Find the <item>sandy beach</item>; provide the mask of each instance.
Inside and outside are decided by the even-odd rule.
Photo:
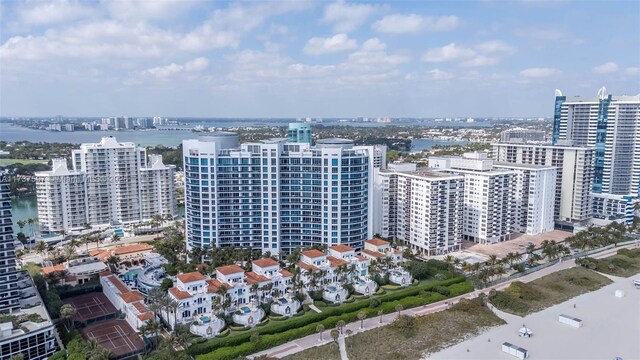
[[[523,318],[493,309],[495,313],[508,323],[492,329],[478,336],[443,350],[426,358],[436,360],[453,360],[472,359],[476,360],[515,359],[517,358],[501,351],[501,343],[508,342],[528,350],[530,359],[559,360],[580,359],[615,360],[617,356],[625,360],[640,360],[640,289],[636,289],[633,284],[634,279],[640,278],[640,274],[627,278],[609,277],[615,282],[596,291],[584,294],[572,299]],[[576,328],[560,323],[557,318],[561,313],[581,319],[583,324],[582,328]],[[518,337],[518,331],[524,325],[535,332],[531,338]],[[616,290],[622,290],[626,294],[622,299],[614,295]]]

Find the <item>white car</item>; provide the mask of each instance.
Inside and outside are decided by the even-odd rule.
[[[634,284],[637,289],[640,289],[640,279],[636,279],[635,281],[634,279]]]

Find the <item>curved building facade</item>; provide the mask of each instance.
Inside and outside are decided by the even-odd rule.
[[[373,235],[369,221],[370,210],[368,200],[372,191],[374,164],[381,149],[371,146],[353,146],[353,141],[341,139],[325,142],[319,139],[317,147],[306,143],[292,143],[284,139],[274,139],[256,143],[248,143],[231,148],[215,140],[205,139],[185,140],[183,146],[185,169],[185,212],[188,248],[199,247],[246,247],[258,248],[276,255],[283,251],[287,253],[298,247],[344,244],[361,249],[363,241]]]

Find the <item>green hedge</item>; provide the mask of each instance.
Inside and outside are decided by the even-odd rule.
[[[187,351],[191,356],[199,355],[197,360],[220,359],[233,359],[272,347],[302,337],[313,334],[318,324],[323,324],[326,329],[334,328],[338,321],[353,322],[357,320],[357,313],[364,310],[369,317],[377,315],[378,311],[382,310],[386,313],[395,312],[395,306],[400,303],[405,309],[420,306],[448,298],[440,294],[431,292],[421,295],[420,291],[428,291],[437,286],[452,286],[449,290],[453,294],[468,292],[473,290],[473,286],[461,276],[442,281],[429,281],[377,297],[381,301],[381,305],[373,308],[369,307],[370,300],[363,300],[351,303],[345,303],[338,307],[325,307],[321,313],[310,312],[301,317],[291,318],[286,321],[272,322],[265,327],[253,329],[236,334],[223,339],[211,339],[206,342],[192,345]],[[251,335],[256,332],[260,333],[260,340],[257,345],[249,341]]]

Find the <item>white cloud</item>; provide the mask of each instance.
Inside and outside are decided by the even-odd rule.
[[[123,1],[101,0],[101,5],[107,9],[113,19],[120,19],[138,21],[145,19],[171,19],[183,15],[197,5],[197,1],[166,0],[158,1],[143,0],[139,1]]]
[[[516,48],[511,46],[503,41],[497,40],[490,41],[484,42],[474,46],[478,51],[486,53],[501,53],[512,54],[516,52]]]
[[[346,62],[340,66],[344,68],[357,71],[367,71],[378,72],[392,68],[410,61],[409,57],[402,55],[391,55],[386,52],[387,46],[377,38],[372,38],[363,43],[360,49],[350,54]]]
[[[364,23],[369,17],[373,15],[376,10],[375,6],[367,4],[349,4],[342,0],[327,5],[324,9],[324,15],[321,21],[333,24],[333,28],[335,32],[341,32],[346,33],[352,31]]]
[[[541,78],[560,75],[561,71],[557,69],[551,68],[528,68],[521,71],[520,70],[520,75],[524,77],[531,78]]]
[[[61,23],[94,16],[97,15],[96,9],[75,1],[60,0],[51,2],[33,2],[27,3],[17,9],[17,13],[21,21],[27,25],[48,25]]]
[[[495,40],[481,43],[473,47],[466,47],[451,43],[442,47],[434,48],[427,50],[422,57],[422,61],[431,63],[458,62],[460,66],[471,67],[477,67],[495,65],[501,60],[496,56],[498,53],[507,54],[513,54],[516,49],[501,41]]]
[[[310,39],[304,47],[304,53],[312,55],[318,55],[328,53],[333,53],[356,48],[357,44],[355,40],[351,39],[345,34],[341,33],[328,38],[323,38],[315,37]]]
[[[460,60],[468,60],[474,57],[477,54],[471,49],[466,48],[458,46],[454,43],[451,43],[442,47],[429,49],[422,57],[422,61],[428,62],[432,62],[436,63]]]
[[[499,59],[494,57],[490,57],[483,55],[477,55],[472,58],[468,60],[461,62],[462,67],[463,66],[472,67],[477,67],[493,65],[497,64],[499,61]]]
[[[625,73],[628,75],[640,75],[640,67],[628,67],[625,69]]]
[[[618,66],[615,62],[608,62],[601,65],[597,66],[593,68],[593,72],[600,74],[603,74],[610,73],[618,71],[619,67]]]
[[[408,33],[414,33],[422,31],[428,31],[432,32],[441,31],[447,31],[455,29],[459,23],[459,19],[454,15],[437,17],[431,16],[422,16],[414,14],[405,15],[397,14],[392,15],[388,15],[377,21],[372,25],[372,29],[378,32],[383,33],[399,34]]]
[[[173,63],[169,64],[169,65],[151,68],[143,71],[140,73],[144,76],[146,75],[161,79],[165,79],[180,73],[187,73],[200,72],[206,69],[209,64],[209,60],[203,57],[199,57],[189,61],[182,65],[180,65]]]
[[[447,80],[453,78],[453,74],[441,70],[436,68],[432,70],[428,71],[428,73],[432,79],[437,80]]]

